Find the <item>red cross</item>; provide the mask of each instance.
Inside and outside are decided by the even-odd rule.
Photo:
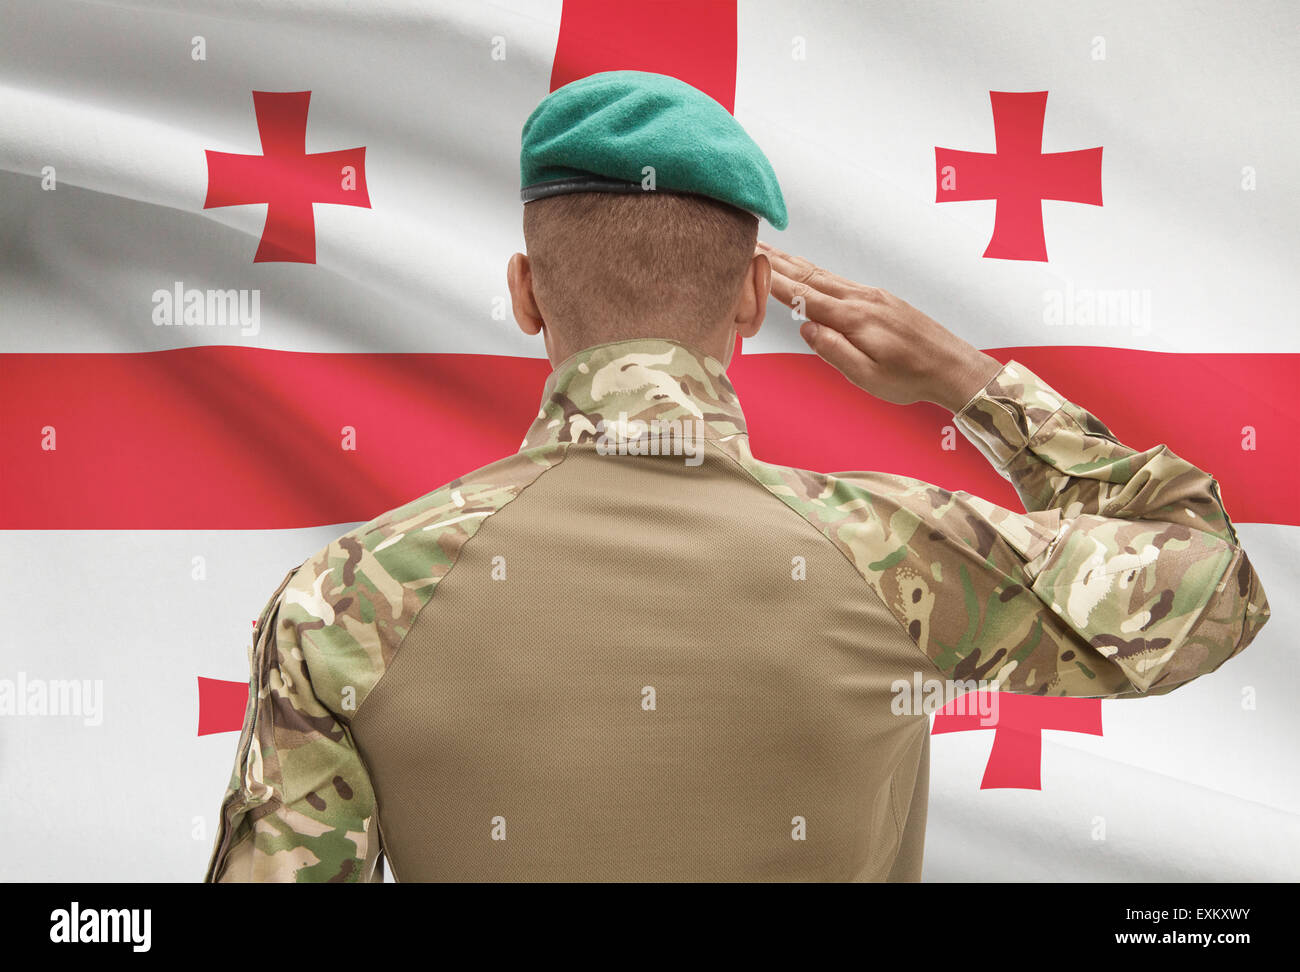
[[[1041,789],[1041,731],[1053,730],[1102,735],[1100,700],[1034,696],[999,693],[997,701],[997,722],[992,726],[983,724],[979,711],[991,711],[986,699],[977,700],[968,695],[947,704],[936,713],[932,734],[938,734],[991,728],[995,730],[993,745],[980,789],[1004,788]]]
[[[983,257],[1047,262],[1041,203],[1046,199],[1102,206],[1101,179],[1102,147],[1059,153],[1041,154],[1047,91],[1018,93],[991,91],[997,152],[991,155],[936,147],[936,202],[997,199],[994,232]]]
[[[252,92],[263,155],[240,155],[207,150],[208,190],[204,208],[267,203],[267,219],[254,262],[288,262],[315,263],[314,202],[371,208],[364,173],[364,147],[321,153],[306,154],[306,123],[311,92]]]

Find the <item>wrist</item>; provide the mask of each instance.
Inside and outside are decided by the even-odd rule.
[[[935,396],[928,399],[955,414],[959,413],[971,400],[975,398],[1002,369],[1002,363],[988,354],[972,348],[972,354],[947,372]]]

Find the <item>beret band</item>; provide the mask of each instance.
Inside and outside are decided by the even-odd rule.
[[[643,191],[642,184],[595,175],[581,175],[540,182],[520,190],[521,200],[526,203],[538,199],[561,194],[596,191],[626,193]]]
[[[525,204],[540,199],[563,194],[591,192],[601,192],[627,194],[647,192],[676,195],[701,195],[697,193],[688,193],[684,191],[657,187],[653,190],[646,189],[640,182],[631,182],[593,175],[582,175],[543,182],[525,188],[520,191],[520,197]]]

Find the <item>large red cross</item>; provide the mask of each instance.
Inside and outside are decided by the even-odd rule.
[[[1047,91],[1019,93],[990,91],[997,151],[991,155],[936,147],[936,202],[996,199],[994,232],[983,257],[1047,262],[1042,213],[1042,200],[1058,200],[1101,206],[1101,147],[1043,155],[1041,150]]]
[[[565,0],[550,89],[602,70],[635,69],[673,75],[705,91],[732,111],[735,99],[737,41],[736,0],[658,0],[648,16],[642,7],[608,3],[604,0]],[[993,727],[941,711],[935,718],[934,734],[978,728],[996,728],[994,744],[981,788],[1005,787],[1040,788],[1041,730],[1050,729],[1101,734],[1100,701],[1003,695],[999,699],[999,722]],[[993,95],[999,154],[951,153],[977,161],[975,169],[962,162],[963,188],[973,192],[973,176],[984,170],[1002,180],[996,159],[1013,159],[1024,170],[1036,173],[1029,158],[1053,160],[1056,156],[1039,156],[1046,95]],[[248,697],[248,683],[199,678],[199,735],[240,730]],[[997,226],[1002,226],[1019,212],[1012,188],[998,182],[989,185],[1000,190]],[[1060,180],[1075,170],[1071,165],[1048,161],[1045,175]],[[1096,156],[1096,204],[1100,205],[1100,148],[1065,156]],[[1060,198],[1044,194],[1032,203],[1040,251],[1043,244],[1039,198]],[[297,158],[301,158],[301,129],[305,126],[306,98],[302,98]],[[1018,107],[1030,104],[1021,98],[1038,99],[1036,117]],[[263,126],[263,107],[258,101],[259,128]],[[1032,153],[1020,149],[1032,142]],[[227,156],[236,160],[258,157]],[[263,128],[263,145],[269,145]]]
[[[288,262],[315,263],[314,202],[370,208],[364,170],[365,147],[320,153],[306,154],[306,123],[311,92],[252,92],[263,155],[242,155],[207,150],[208,190],[204,208],[267,203],[267,219],[254,262]]]

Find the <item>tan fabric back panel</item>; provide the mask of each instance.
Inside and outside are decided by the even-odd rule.
[[[590,445],[578,447],[480,528],[416,621],[391,667],[353,719],[353,733],[375,784],[385,848],[397,880],[919,880],[928,763],[928,718],[892,714],[890,684],[926,663],[894,618],[833,544],[715,449],[695,469],[672,457],[600,457]],[[806,580],[792,579],[794,557],[806,558]]]

